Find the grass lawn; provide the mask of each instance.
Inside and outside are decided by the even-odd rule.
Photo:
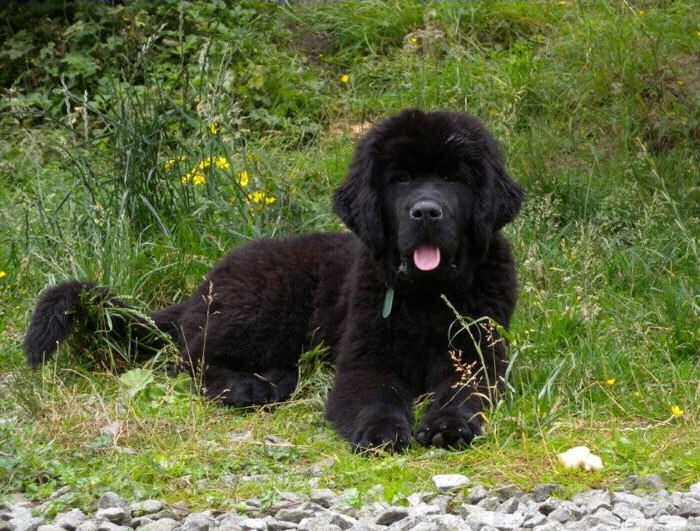
[[[400,504],[402,495],[429,488],[431,474],[460,472],[487,486],[512,482],[524,489],[549,480],[565,485],[570,494],[589,487],[614,487],[631,474],[659,473],[671,488],[683,488],[700,479],[700,286],[698,252],[700,199],[700,4],[694,0],[602,1],[583,2],[313,2],[34,3],[2,5],[0,79],[0,499],[18,495],[37,500],[68,484],[72,493],[54,504],[86,507],[108,489],[129,498],[154,497],[195,507],[232,507],[251,494],[270,504],[281,490],[309,490],[312,484],[345,492],[350,504],[380,496]],[[196,383],[165,369],[176,353],[168,348],[146,365],[135,365],[99,335],[76,338],[40,371],[26,368],[20,343],[38,293],[49,284],[76,277],[107,285],[142,311],[161,307],[188,295],[216,261],[241,242],[257,237],[341,229],[330,209],[330,194],[343,178],[358,134],[374,121],[407,106],[461,110],[481,117],[502,143],[511,175],[527,189],[526,203],[516,222],[505,229],[519,261],[520,299],[509,334],[512,363],[507,391],[493,404],[484,433],[468,451],[448,452],[413,446],[404,454],[373,457],[354,455],[322,416],[332,369],[321,351],[304,355],[301,385],[292,401],[276,407],[241,411],[219,408],[196,395]],[[600,472],[567,471],[557,463],[556,453],[584,443],[604,459]]]

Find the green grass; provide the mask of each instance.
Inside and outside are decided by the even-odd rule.
[[[252,494],[269,504],[280,490],[309,489],[309,466],[332,458],[317,484],[345,492],[349,504],[373,497],[371,487],[382,483],[387,501],[430,486],[431,474],[459,471],[488,486],[511,481],[524,488],[546,481],[561,482],[572,493],[590,486],[613,487],[630,474],[659,473],[673,489],[684,487],[700,478],[700,411],[698,271],[700,140],[700,7],[692,0],[638,2],[481,2],[253,3],[146,3],[13,6],[3,30],[0,118],[0,294],[0,499],[18,491],[40,499],[65,484],[73,494],[55,504],[89,505],[97,494],[112,489],[128,497],[154,496],[195,506],[232,506]],[[323,418],[321,410],[331,371],[318,352],[306,355],[302,385],[293,401],[277,407],[242,411],[219,408],[199,397],[188,378],[169,376],[164,366],[172,350],[135,372],[113,370],[105,342],[74,341],[40,372],[25,368],[20,342],[37,294],[48,284],[77,276],[108,285],[140,309],[157,308],[185,297],[214,263],[236,245],[254,237],[341,229],[330,209],[330,194],[344,176],[359,126],[408,106],[460,109],[480,116],[501,140],[512,176],[528,190],[523,212],[506,231],[518,257],[520,301],[510,330],[512,365],[508,389],[490,412],[485,435],[463,453],[411,448],[404,454],[370,458],[353,454]],[[566,471],[557,464],[556,453],[584,443],[603,458],[605,469],[594,473]],[[202,168],[203,185],[190,183],[201,161],[228,161]],[[276,201],[255,203],[248,195],[257,191]],[[117,430],[114,438],[99,431],[110,424]],[[265,443],[269,434],[290,444]]]

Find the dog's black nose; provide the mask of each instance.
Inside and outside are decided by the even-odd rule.
[[[433,221],[440,220],[443,216],[443,212],[441,207],[437,202],[430,200],[420,200],[411,207],[410,212],[411,218],[417,221]]]

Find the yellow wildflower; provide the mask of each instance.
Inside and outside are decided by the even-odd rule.
[[[345,74],[344,74],[340,77],[340,81],[345,84],[349,83],[350,78],[349,75]]]
[[[641,9],[639,11],[638,9],[638,13],[639,15],[643,15],[645,14],[645,10]]]
[[[411,37],[410,41],[414,44],[417,44],[418,42],[418,38],[414,36],[415,37]]]
[[[250,200],[257,204],[261,204],[263,203],[268,204],[272,204],[276,202],[276,198],[273,196],[268,196],[265,191],[257,190],[248,195],[249,200]]]
[[[163,166],[165,170],[168,170],[173,167],[176,163],[181,162],[186,160],[186,156],[178,156],[165,162]]]
[[[241,187],[247,187],[249,183],[249,180],[248,175],[246,171],[243,171],[239,173],[238,172],[237,176],[239,180],[239,183]]]
[[[696,32],[696,36],[699,37],[700,37],[700,30],[697,30]]]
[[[218,124],[215,122],[211,122],[208,127],[210,132],[212,135],[216,135],[218,131]]]
[[[610,378],[612,379],[607,379],[605,380],[605,384],[608,386],[612,386],[616,383],[616,379],[614,378]]]
[[[489,111],[489,114],[492,116],[496,116],[500,114],[500,112],[499,110],[495,108],[491,108]]]
[[[4,278],[5,276],[6,278],[6,272],[4,270],[0,270],[0,279]]]
[[[684,80],[680,79],[678,79],[677,82],[678,85],[681,86],[684,84]]]
[[[670,410],[672,415],[676,417],[678,417],[683,416],[684,412],[679,406],[675,405],[670,408]]]
[[[184,184],[193,184],[197,186],[203,186],[206,182],[206,178],[204,174],[201,170],[192,170],[186,174],[181,177],[181,182]]]
[[[641,393],[639,391],[635,391],[634,394],[635,397],[641,397]]]
[[[226,157],[220,156],[214,158],[214,165],[219,168],[222,169],[228,169],[230,168],[230,164]]]
[[[209,156],[202,160],[198,165],[198,169],[202,170],[209,167],[213,165],[219,168],[224,169],[230,169],[230,164],[226,157],[221,156],[213,157]]]
[[[562,6],[567,4],[568,2],[564,0],[560,0],[557,4]]]

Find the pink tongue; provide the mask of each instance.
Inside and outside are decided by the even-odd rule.
[[[429,271],[439,267],[441,256],[439,247],[427,244],[423,244],[414,250],[413,258],[415,266],[422,271]]]

